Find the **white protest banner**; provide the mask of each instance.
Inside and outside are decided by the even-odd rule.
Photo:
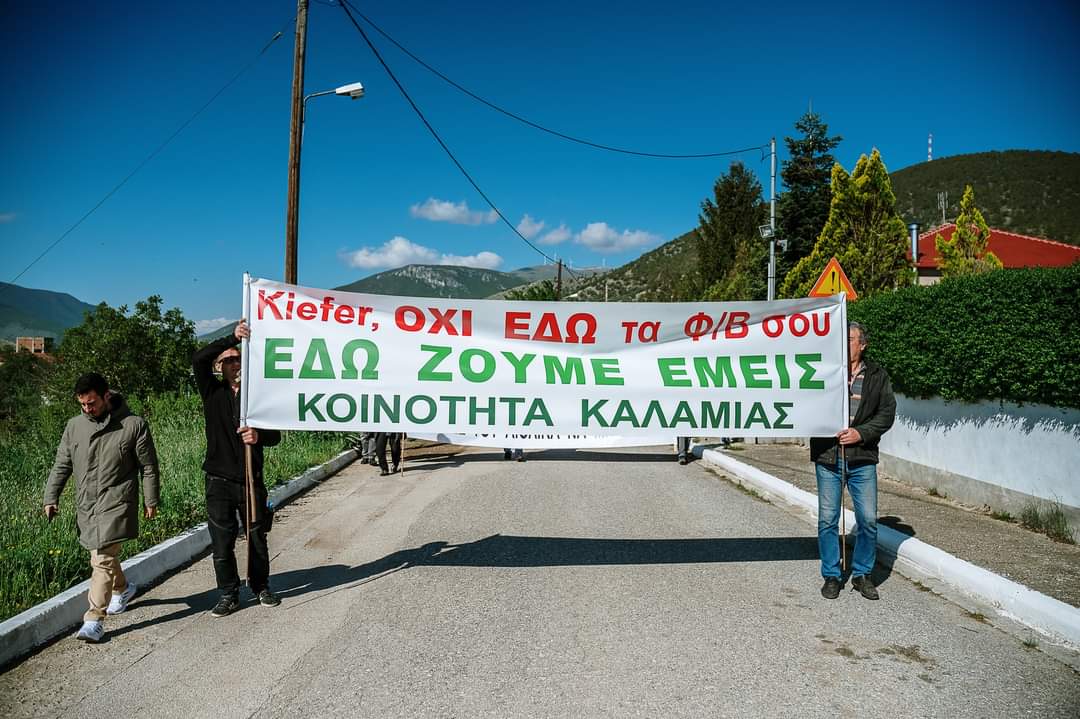
[[[842,295],[768,302],[622,303],[528,302],[395,297],[299,287],[261,279],[245,278],[245,307],[252,334],[245,354],[243,413],[253,427],[310,430],[485,434],[501,433],[615,436],[651,441],[658,436],[719,435],[791,437],[834,434],[846,426],[846,306]]]
[[[470,434],[409,432],[410,438],[447,444],[480,447],[493,447],[506,449],[603,448],[660,445],[671,444],[673,438],[668,434],[650,437],[646,436],[629,437],[610,435],[603,436],[580,434],[522,433],[476,433]]]

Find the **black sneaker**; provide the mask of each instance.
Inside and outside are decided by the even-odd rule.
[[[852,590],[858,590],[863,597],[869,600],[879,600],[880,598],[878,591],[869,576],[854,576],[852,579]]]
[[[687,457],[685,454],[681,453],[678,456],[678,463],[681,465],[686,465],[688,461]]]
[[[281,604],[280,598],[267,588],[259,592],[257,596],[259,602],[262,606],[271,607],[275,607]]]
[[[223,595],[219,600],[215,607],[211,611],[211,615],[216,618],[224,617],[229,615],[236,611],[240,605],[237,597],[230,595]]]
[[[841,581],[835,577],[827,577],[821,589],[821,595],[827,599],[837,599],[839,595],[841,587]]]
[[[510,449],[504,449],[504,453],[503,456],[504,460],[511,460],[512,458],[512,453]]]

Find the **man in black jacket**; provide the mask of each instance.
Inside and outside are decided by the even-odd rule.
[[[211,343],[196,352],[192,359],[195,379],[203,402],[207,448],[203,469],[206,474],[206,505],[216,579],[221,596],[211,615],[222,618],[238,609],[240,583],[234,549],[238,532],[237,513],[247,522],[244,503],[245,468],[244,445],[250,445],[254,480],[255,519],[250,528],[249,565],[248,585],[263,606],[277,606],[281,601],[269,589],[269,556],[266,536],[271,518],[266,504],[267,494],[263,479],[263,449],[280,443],[279,431],[240,426],[240,353],[236,345],[251,334],[245,320],[241,320],[232,334]],[[220,366],[221,380],[214,375],[215,364]]]
[[[859,324],[852,321],[849,325],[849,367],[848,378],[850,407],[849,426],[834,437],[810,438],[811,459],[815,464],[818,493],[818,539],[822,575],[825,581],[820,593],[827,599],[837,599],[842,585],[838,525],[841,509],[842,479],[845,474],[857,521],[856,541],[852,559],[852,586],[868,599],[877,600],[880,596],[870,577],[876,558],[877,516],[877,481],[878,445],[880,438],[894,423],[896,403],[890,380],[884,369],[863,356],[867,345],[866,330]]]

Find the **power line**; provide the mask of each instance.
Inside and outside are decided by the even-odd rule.
[[[230,87],[262,57],[275,41],[279,39],[293,19],[290,19],[264,46],[252,59],[216,92],[168,137],[141,161],[134,169],[109,191],[92,207],[43,251],[10,281],[9,285],[14,283],[75,230],[118,191],[144,167],[158,155],[221,95]],[[0,287],[1,295],[8,287]]]
[[[633,150],[611,146],[575,137],[546,127],[501,107],[469,90],[424,61],[398,42],[347,0],[340,0],[343,9],[347,4],[361,18],[401,51],[420,65],[456,89],[497,112],[536,129],[568,141],[607,151],[637,156],[665,159],[699,159],[720,157],[741,154],[768,147],[767,144],[727,151],[705,153],[683,154],[658,153]]]
[[[352,15],[349,10],[350,5],[343,1],[341,5],[342,9],[408,103],[431,134],[453,163],[474,189],[505,224],[524,242],[531,248],[545,258],[554,262],[558,262],[534,244],[517,229],[479,186],[450,149],[403,86],[365,32]]]

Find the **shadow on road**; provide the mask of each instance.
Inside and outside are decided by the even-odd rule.
[[[881,585],[891,576],[895,562],[895,557],[888,552],[878,551],[877,556],[877,562],[871,574],[872,579],[876,585]],[[915,529],[901,518],[891,515],[878,517],[878,525],[889,527],[908,537],[914,537],[916,533]],[[854,540],[852,537],[852,550]]]
[[[353,567],[337,564],[292,571],[273,575],[272,580],[276,592],[283,598],[295,597],[314,592],[348,589],[410,567],[494,567],[517,568],[537,567],[668,564],[813,560],[819,556],[815,537],[720,538],[692,539],[604,539],[531,537],[493,535],[473,542],[458,544],[432,542],[416,548],[395,552],[373,562]]]
[[[160,606],[182,605],[182,607],[168,614],[147,619],[114,629],[110,628],[105,637],[114,637],[149,627],[207,612],[214,606],[219,596],[219,592],[215,587],[202,592],[184,597],[172,599],[135,599],[129,608],[137,608],[141,610],[151,607]]]
[[[411,567],[488,567],[515,568],[571,566],[644,565],[743,562],[809,561],[818,559],[817,537],[758,537],[671,539],[604,539],[493,535],[472,542],[453,544],[442,541],[431,542],[418,547],[396,551],[372,562],[352,567],[340,564],[324,565],[272,574],[271,583],[276,593],[285,600],[313,595],[300,601],[288,602],[284,609],[290,609],[335,592],[350,589]],[[112,634],[117,635],[206,612],[213,607],[219,592],[211,588],[197,594],[173,599],[148,599],[136,602],[139,607],[181,605],[175,612],[116,629]],[[253,601],[246,589],[240,600],[246,607]],[[891,567],[878,567],[886,570],[879,582],[888,576]]]

